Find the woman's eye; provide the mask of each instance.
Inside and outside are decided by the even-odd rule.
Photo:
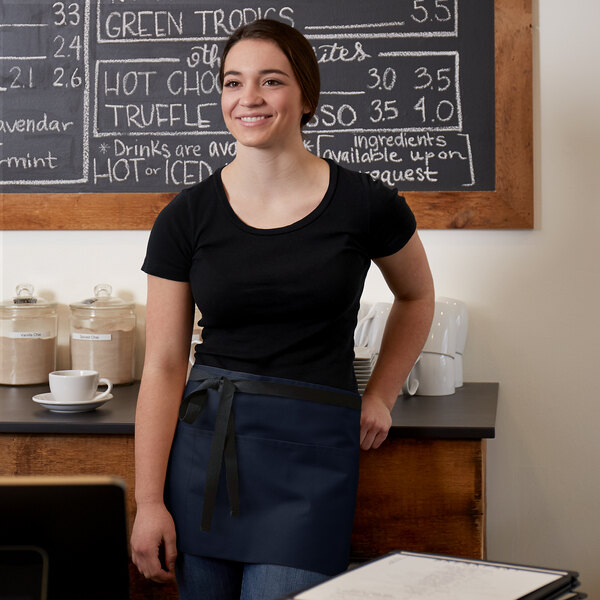
[[[281,83],[277,80],[272,79],[265,81],[265,85],[270,86],[276,86],[280,84]]]
[[[239,82],[232,80],[228,81],[227,80],[224,84],[224,88],[225,87],[233,88],[238,86],[239,84]]]

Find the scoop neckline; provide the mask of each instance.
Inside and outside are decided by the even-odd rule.
[[[337,176],[337,165],[328,159],[325,159],[329,166],[329,181],[327,189],[323,197],[317,206],[310,212],[299,220],[285,226],[274,228],[260,228],[254,227],[244,222],[237,214],[232,207],[227,197],[221,175],[223,166],[216,173],[216,181],[219,193],[220,200],[233,223],[238,227],[244,231],[258,235],[276,235],[298,230],[308,225],[318,218],[324,211],[327,207],[332,197]]]

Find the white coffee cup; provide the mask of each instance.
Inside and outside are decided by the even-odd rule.
[[[416,360],[407,378],[402,387],[401,393],[405,396],[411,396],[415,395],[418,389],[419,385],[419,380],[417,376],[417,363],[421,360],[421,355],[419,355]]]
[[[372,353],[379,353],[385,326],[392,307],[392,303],[378,302],[371,306],[368,313],[358,321],[354,334],[356,346],[365,346],[371,349]]]
[[[438,396],[451,395],[455,393],[455,377],[454,358],[446,355],[426,352],[423,352],[419,361],[416,366],[416,375],[419,381],[418,392],[420,396]]]
[[[444,302],[436,300],[434,316],[428,337],[423,348],[423,352],[429,352],[454,357],[456,353],[457,343],[457,326],[453,307],[449,306]]]
[[[466,304],[456,299],[445,297],[437,297],[435,303],[445,303],[449,311],[456,323],[456,351],[454,356],[455,374],[455,387],[462,387],[463,383],[463,360],[468,330],[468,313]]]
[[[109,395],[112,389],[112,384],[107,378],[99,378],[99,372],[91,370],[62,370],[49,373],[49,381],[50,389],[55,400],[67,404],[75,404],[95,400],[100,400]],[[106,385],[107,389],[103,392],[97,393],[98,385]]]

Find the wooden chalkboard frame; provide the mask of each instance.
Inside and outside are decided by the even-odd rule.
[[[532,0],[495,0],[495,70],[496,190],[488,192],[421,192],[404,194],[415,214],[421,229],[533,229],[533,149],[532,102]],[[170,193],[27,193],[9,194],[1,193],[0,198],[0,228],[4,230],[149,230],[162,207],[174,196]]]

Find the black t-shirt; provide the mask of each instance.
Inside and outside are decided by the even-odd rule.
[[[401,249],[415,232],[417,222],[402,196],[366,175],[351,171],[329,161],[330,179],[328,189],[321,203],[306,217],[288,226],[272,229],[257,229],[246,224],[235,214],[225,194],[219,171],[207,179],[181,192],[160,213],[153,227],[142,269],[149,274],[172,280],[190,282],[194,299],[200,311],[203,343],[196,346],[196,363],[238,371],[315,383],[356,391],[353,369],[353,336],[361,294],[371,259],[390,255]]]

